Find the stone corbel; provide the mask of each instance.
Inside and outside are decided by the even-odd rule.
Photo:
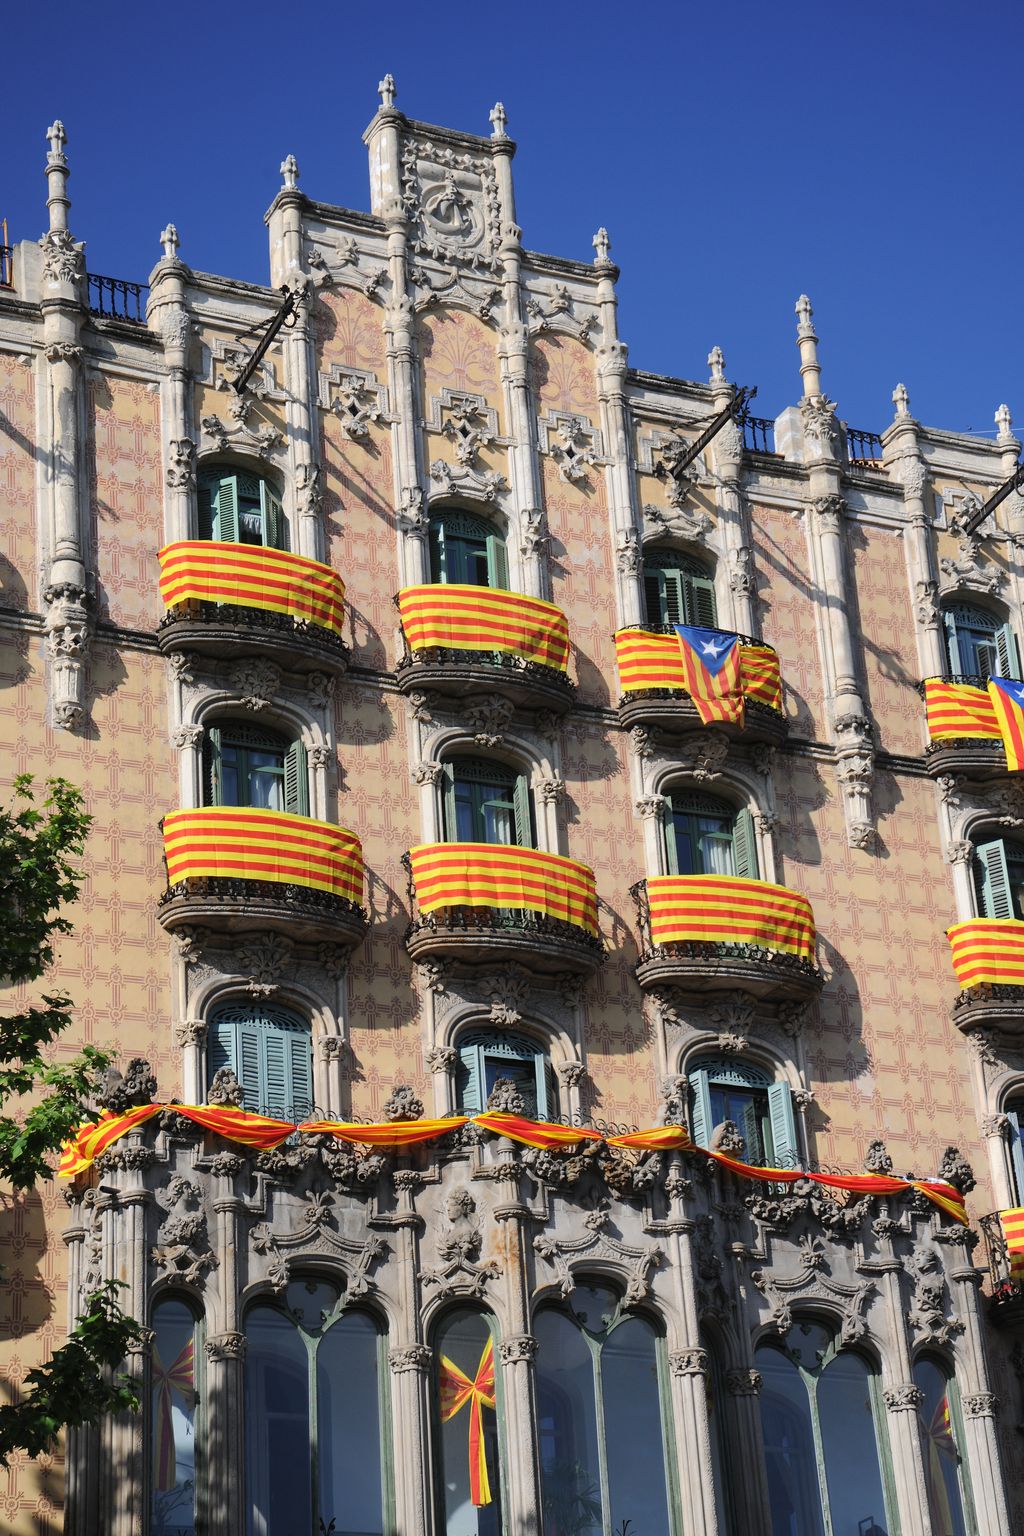
[[[668,510],[646,503],[643,507],[644,521],[643,538],[645,542],[669,535],[683,539],[695,544],[705,544],[708,535],[714,527],[714,519],[702,510],[690,514],[678,508]]]
[[[45,624],[47,651],[50,660],[51,690],[54,723],[62,729],[73,730],[82,723],[86,715],[85,694],[86,667],[92,636],[91,597],[83,587],[66,581],[48,586],[44,595],[46,605]]]
[[[859,714],[836,715],[833,724],[837,742],[836,776],[841,788],[849,846],[868,852],[875,846],[877,836],[871,804],[871,791],[874,773],[875,755],[871,724],[867,717]]]

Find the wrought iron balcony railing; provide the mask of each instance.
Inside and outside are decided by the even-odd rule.
[[[774,419],[745,415],[742,420],[744,446],[748,451],[778,458],[774,448]]]
[[[130,324],[146,326],[146,296],[149,290],[148,285],[87,273],[88,305],[91,314],[104,318],[121,320]]]
[[[878,467],[882,467],[883,447],[880,435],[846,426],[845,430],[847,450],[847,457],[850,463]]]

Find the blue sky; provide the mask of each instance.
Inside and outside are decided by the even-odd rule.
[[[175,10],[99,0],[86,8],[15,6],[5,21],[5,161],[0,200],[13,240],[38,236],[45,223],[44,128],[58,115],[69,133],[73,232],[86,240],[90,271],[144,280],[159,254],[157,234],[169,219],[179,226],[183,258],[196,268],[266,282],[267,248],[262,216],[279,182],[279,161],[294,152],[310,196],[364,210],[370,205],[362,132],[376,107],[376,81],[390,69],[407,115],[485,134],[493,101],[503,100],[519,148],[515,163],[519,217],[528,247],[589,260],[593,231],[606,224],[621,268],[620,325],[634,366],[704,380],[709,347],[722,345],[730,379],[759,386],[755,412],[772,416],[799,395],[793,304],[802,290],[813,298],[827,390],[852,426],[878,430],[890,420],[893,385],[906,382],[914,415],[935,426],[993,433],[992,413],[1006,399],[1024,434],[1019,266],[1024,259],[1019,82],[1024,6],[1004,0],[974,6],[952,0],[868,0],[842,7],[804,0],[608,4],[431,5],[223,4]]]

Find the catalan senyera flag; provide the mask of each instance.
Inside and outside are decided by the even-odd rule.
[[[574,924],[594,936],[598,935],[595,876],[587,866],[567,858],[514,845],[456,842],[419,845],[410,851],[412,874],[419,906],[425,912],[458,906],[526,909]]]
[[[725,722],[744,727],[745,707],[740,678],[740,651],[738,635],[698,626],[676,624],[675,628],[679,641],[685,688],[691,697],[703,723]]]
[[[651,935],[654,944],[691,941],[758,945],[814,963],[815,953],[815,924],[812,910],[805,896],[768,882],[728,876],[687,875],[654,877],[647,880]]]
[[[615,633],[616,656],[622,693],[655,689],[688,691],[684,672],[678,636],[659,634],[640,629],[622,629]],[[782,712],[782,698],[779,656],[771,646],[751,644],[740,644],[740,682],[743,695]]]
[[[176,1359],[166,1369],[155,1350],[151,1362],[152,1378],[156,1396],[154,1451],[155,1460],[154,1483],[156,1490],[163,1492],[175,1489],[177,1477],[176,1452],[173,1423],[173,1393],[177,1392],[188,1404],[193,1400],[195,1385],[194,1337],[191,1337]]]
[[[482,1353],[474,1378],[470,1378],[446,1356],[441,1356],[439,1377],[440,1411],[442,1422],[447,1422],[458,1414],[464,1406],[469,1405],[468,1453],[471,1503],[476,1507],[487,1505],[492,1501],[486,1458],[486,1449],[483,1431],[482,1410],[486,1408],[493,1410],[495,1406],[495,1379],[493,1340],[489,1338]]]
[[[992,677],[988,683],[988,694],[998,725],[1006,756],[1008,771],[1013,772],[1024,771],[1024,681]]]
[[[161,1106],[145,1105],[136,1107],[120,1115],[105,1113],[96,1123],[87,1123],[79,1128],[74,1138],[62,1147],[57,1176],[72,1179],[85,1170],[120,1137],[159,1113]]]
[[[1000,734],[999,724],[986,689],[969,685],[948,683],[941,679],[929,678],[924,683],[927,728],[931,741],[939,741],[956,738],[998,738]]]
[[[343,630],[344,583],[329,566],[291,553],[262,546],[202,540],[173,543],[159,550],[161,598],[168,608],[190,600],[253,608],[289,615],[341,634]]]
[[[404,633],[412,652],[438,647],[456,650],[505,652],[565,672],[569,653],[568,627],[565,615],[551,603],[511,591],[466,584],[439,584],[404,588],[397,597]]]
[[[946,930],[951,947],[953,968],[962,989],[981,984],[1024,986],[1024,922],[1013,919],[971,919],[953,925]]]
[[[1011,1278],[1018,1281],[1024,1281],[1024,1206],[1000,1211],[999,1218],[1007,1250]]]
[[[301,885],[333,894],[358,903],[363,899],[364,876],[361,843],[353,833],[337,826],[286,813],[239,807],[206,807],[168,814],[164,820],[164,842],[170,886],[190,878],[241,878]]]

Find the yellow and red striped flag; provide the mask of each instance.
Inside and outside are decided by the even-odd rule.
[[[1008,770],[1015,773],[1024,769],[1024,683],[1016,680],[1001,678],[990,678],[988,684],[988,694],[998,725],[1006,756]]]
[[[437,584],[404,588],[397,595],[403,629],[409,645],[414,652],[435,647],[458,650],[505,652],[565,672],[569,653],[568,625],[565,615],[551,603],[515,592],[466,584]]]
[[[998,721],[986,690],[970,685],[949,683],[937,678],[929,678],[924,683],[927,727],[930,739],[936,741],[957,738],[998,738],[1000,734]]]
[[[740,668],[742,692],[746,698],[758,701],[781,713],[783,708],[779,656],[772,646],[752,644],[740,644]]]
[[[953,968],[962,989],[981,984],[1024,986],[1024,923],[1015,919],[970,919],[949,927],[946,932],[951,946]]]
[[[580,927],[593,936],[597,935],[597,911],[594,873],[585,865],[558,855],[513,845],[451,842],[417,846],[410,850],[412,875],[420,908],[425,912],[460,906],[528,909]]]
[[[620,683],[623,693],[656,689],[687,691],[678,637],[639,629],[620,629],[614,636]],[[782,697],[779,657],[773,647],[748,642],[740,645],[740,682],[743,695],[782,712]]]
[[[160,1112],[161,1106],[151,1104],[135,1107],[122,1114],[105,1113],[98,1122],[85,1124],[79,1128],[73,1139],[62,1146],[57,1176],[69,1179],[84,1171],[118,1139],[129,1131],[142,1124]]]
[[[744,727],[745,707],[740,678],[740,652],[738,636],[703,627],[678,624],[674,626],[679,639],[685,689],[690,695],[703,723],[725,722]]]
[[[190,878],[241,878],[307,886],[360,903],[363,897],[364,872],[360,840],[352,833],[340,827],[293,814],[240,807],[205,807],[168,814],[164,820],[164,840],[170,886]]]
[[[168,608],[186,601],[206,601],[282,613],[341,634],[343,630],[344,583],[329,566],[291,553],[262,546],[203,540],[173,543],[159,550],[161,598]]]
[[[470,1493],[472,1503],[476,1508],[489,1504],[492,1499],[487,1466],[482,1417],[482,1408],[495,1409],[495,1373],[493,1351],[493,1340],[489,1338],[485,1346],[474,1379],[470,1378],[446,1356],[441,1356],[439,1384],[441,1421],[447,1423],[469,1403],[469,1423],[468,1440]]]
[[[1024,1281],[1024,1206],[1000,1211],[999,1218],[1007,1250],[1011,1278],[1018,1281]]]
[[[812,908],[804,896],[769,882],[728,876],[685,875],[653,877],[647,880],[651,938],[657,944],[692,941],[759,945],[782,953],[792,954],[814,963],[816,935]]]

